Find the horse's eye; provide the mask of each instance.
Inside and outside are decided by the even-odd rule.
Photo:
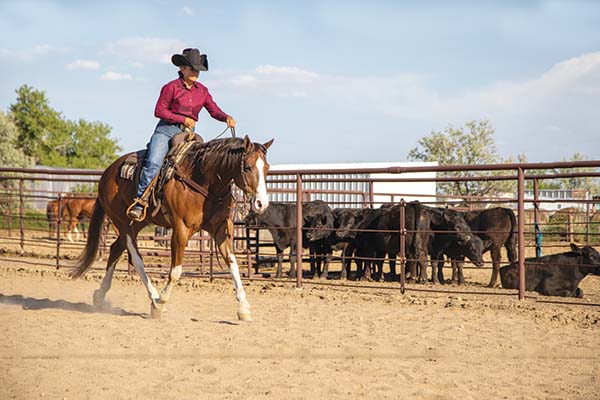
[[[252,170],[252,167],[250,165],[246,164],[244,164],[243,169],[246,172],[248,172]]]

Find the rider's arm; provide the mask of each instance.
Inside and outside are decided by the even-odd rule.
[[[204,103],[204,107],[209,113],[213,118],[223,122],[226,122],[228,115],[221,110],[217,105],[212,98],[212,96],[207,92],[206,94],[206,98]]]
[[[171,103],[173,98],[174,92],[174,85],[170,84],[166,84],[161,90],[161,92],[155,108],[155,115],[156,117],[167,121],[171,123],[185,124],[185,116],[174,113],[169,109]]]

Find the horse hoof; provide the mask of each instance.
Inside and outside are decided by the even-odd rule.
[[[95,290],[93,296],[93,305],[95,309],[101,309],[103,308],[105,303],[104,298],[104,297],[99,290]]]
[[[160,303],[165,303],[169,301],[170,297],[170,293],[166,293],[165,291],[161,291],[160,294],[160,299],[157,301]]]
[[[165,308],[165,305],[152,301],[151,304],[151,318],[154,319],[160,319]]]
[[[237,316],[238,314],[238,319],[241,321],[249,322],[253,321],[250,311],[244,312],[242,312],[238,311]]]

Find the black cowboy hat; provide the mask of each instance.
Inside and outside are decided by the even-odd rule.
[[[208,65],[207,56],[204,54],[200,54],[199,50],[195,48],[187,48],[182,51],[182,54],[174,54],[171,59],[173,64],[177,66],[187,66],[192,67],[195,71],[208,71]]]

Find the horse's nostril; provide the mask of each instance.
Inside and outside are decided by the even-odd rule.
[[[260,200],[256,200],[256,205],[258,209],[261,209],[262,207],[262,202]]]

